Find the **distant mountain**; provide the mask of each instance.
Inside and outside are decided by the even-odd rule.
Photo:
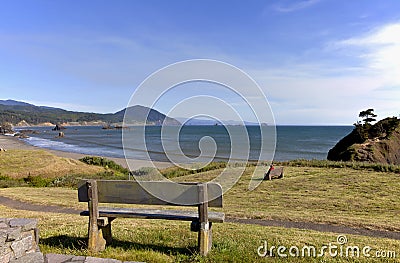
[[[8,99],[10,100],[0,100],[0,104],[2,105],[11,106],[35,106],[33,105],[28,103],[12,100]]]
[[[170,125],[180,125],[180,122],[173,118],[171,118],[161,113],[156,110],[152,109],[140,105],[136,105],[131,107],[130,107],[120,111],[114,114],[114,116],[118,116],[123,118],[126,114],[125,121],[127,123],[141,123],[148,122],[153,123],[156,125],[163,125],[161,124]],[[147,120],[146,118],[147,115]]]
[[[138,105],[124,109],[115,113],[104,114],[69,111],[62,109],[43,106],[36,106],[28,103],[11,100],[0,100],[0,123],[5,122],[9,122],[15,125],[21,122],[26,122],[35,125],[48,122],[55,124],[58,123],[83,123],[92,122],[115,123],[122,123],[124,119],[124,115],[126,111],[129,113],[128,118],[128,124],[141,124],[146,123],[150,125],[178,125],[181,123],[153,109]]]

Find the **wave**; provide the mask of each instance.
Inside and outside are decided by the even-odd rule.
[[[31,145],[41,148],[60,151],[99,156],[109,157],[126,158],[122,148],[115,147],[116,150],[109,150],[110,145],[104,145],[96,143],[94,144],[105,146],[103,147],[84,147],[76,145],[70,144],[60,141],[53,140],[35,137],[29,137],[22,140]],[[128,158],[148,160],[149,156],[152,160],[154,158],[159,161],[167,161],[165,154],[166,153],[162,151],[152,150],[147,150],[125,147],[125,150]],[[210,159],[214,158],[220,160],[227,161],[230,159],[229,156],[204,156],[203,154],[202,158]],[[196,154],[187,153],[185,156],[189,158],[196,158],[200,156]],[[169,152],[169,155],[180,157],[182,157],[182,154],[173,152]],[[240,161],[245,161],[242,159],[238,159],[230,158],[233,160]],[[84,141],[82,140],[73,140],[76,141]]]
[[[77,153],[84,154],[93,155],[97,155],[122,158],[124,156],[116,151],[111,151],[104,148],[93,148],[83,147],[66,143],[65,142],[57,141],[46,139],[35,137],[29,137],[22,140],[29,144],[37,147],[60,151]]]

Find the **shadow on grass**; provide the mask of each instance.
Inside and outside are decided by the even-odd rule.
[[[87,248],[87,238],[78,237],[74,236],[62,235],[57,235],[59,236],[54,236],[46,238],[40,238],[40,240],[39,244],[48,245],[46,246],[63,249],[78,250],[83,250]]]
[[[122,248],[125,250],[150,250],[166,254],[170,254],[193,255],[196,251],[197,248],[193,246],[181,248],[151,244],[145,244],[115,239],[106,247],[118,248]],[[77,237],[75,236],[61,235],[45,238],[41,238],[40,243],[47,246],[61,249],[78,250],[83,250],[87,249],[87,238]]]
[[[252,180],[257,181],[269,181],[267,179],[261,178],[252,178]]]

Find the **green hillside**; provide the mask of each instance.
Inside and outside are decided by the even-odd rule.
[[[85,122],[100,121],[108,123],[119,123],[123,121],[126,109],[113,113],[106,114],[68,111],[63,109],[41,106],[36,106],[31,104],[9,100],[0,100],[0,123],[8,122],[15,125],[22,121],[24,121],[30,124],[35,125],[47,122],[55,123],[78,122]],[[170,118],[159,112],[153,109],[138,105],[128,108],[129,116],[129,121],[143,123],[147,121],[153,124],[161,124],[165,120],[166,124],[175,125],[180,123],[174,119]]]

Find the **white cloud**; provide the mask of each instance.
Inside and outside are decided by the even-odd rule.
[[[294,59],[292,64],[272,68],[254,69],[247,72],[258,82],[265,92],[274,112],[278,124],[313,124],[351,124],[355,122],[359,111],[369,108],[374,108],[379,118],[391,116],[398,116],[400,112],[399,104],[400,98],[400,22],[384,25],[370,32],[335,42],[327,43],[327,48],[322,49],[314,61],[305,62],[298,58],[299,63]],[[324,53],[330,55],[334,60],[319,60]]]
[[[374,75],[382,80],[382,85],[388,86],[400,85],[400,22],[397,23],[389,24],[374,30],[368,34],[340,41],[336,43],[337,47],[344,48],[353,49],[364,62],[365,69],[369,71],[370,75]]]
[[[365,34],[356,35],[351,38],[333,42],[327,49],[313,48],[312,55],[294,57],[287,61],[282,59],[280,65],[270,66],[259,69],[242,68],[258,82],[267,95],[279,124],[335,124],[342,123],[351,124],[355,121],[359,111],[371,107],[375,108],[380,118],[399,114],[400,88],[400,22],[382,26]],[[96,87],[90,94],[95,94],[99,98],[97,86],[100,92],[105,86],[114,88],[111,95],[120,93],[125,98],[132,92],[134,84],[140,83],[148,74],[162,66],[191,54],[212,54],[207,57],[224,59],[233,63],[243,60],[240,55],[230,56],[222,51],[218,56],[216,50],[188,45],[166,45],[162,50],[157,50],[138,41],[117,36],[92,36],[88,37],[76,36],[61,37],[43,36],[25,36],[9,37],[0,35],[0,48],[22,57],[27,57],[45,67],[64,72],[71,78],[79,80],[78,84]],[[44,98],[39,104],[86,111],[99,111],[75,101],[78,105],[55,103],[56,98]],[[319,1],[309,0],[275,8],[281,12],[291,12],[312,6]],[[109,98],[110,93],[103,93],[101,105],[107,105],[114,100]],[[247,65],[254,65],[253,61],[246,61]],[[122,107],[124,103],[114,102]],[[112,111],[108,108],[101,111]],[[153,42],[160,43],[158,39]]]
[[[304,1],[300,1],[296,3],[284,6],[285,5],[278,5],[274,6],[274,10],[279,11],[277,12],[282,12],[286,13],[293,12],[312,6],[317,3],[321,1],[319,0],[306,0]]]
[[[259,75],[254,76],[263,88],[270,103],[278,124],[353,124],[357,119],[358,112],[363,109],[372,107],[377,109],[384,105],[386,109],[391,105],[387,101],[383,102],[383,98],[374,95],[374,90],[379,82],[369,77],[352,76],[338,77],[302,77],[276,78],[264,77]]]

